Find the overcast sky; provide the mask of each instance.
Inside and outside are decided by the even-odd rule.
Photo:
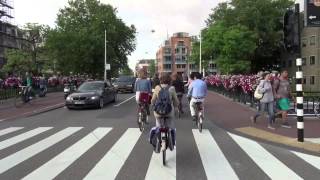
[[[136,51],[129,57],[129,64],[131,68],[133,68],[137,60],[145,58],[155,58],[157,49],[166,38],[167,34],[171,35],[175,32],[187,32],[193,35],[199,34],[200,29],[205,26],[205,21],[212,9],[220,2],[227,1],[225,0],[99,0],[103,3],[109,3],[118,9],[118,15],[128,25],[134,24],[136,27],[138,32],[137,37],[137,44]],[[18,25],[22,25],[28,22],[32,22],[49,25],[53,27],[55,23],[56,15],[59,9],[67,5],[68,0],[14,0],[15,10],[15,20]],[[151,33],[151,30],[155,30],[155,33]],[[303,0],[298,0],[299,2],[303,2]]]

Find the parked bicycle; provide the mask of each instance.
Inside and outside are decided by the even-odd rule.
[[[320,119],[320,102],[315,102],[314,105],[314,113],[316,117]]]
[[[195,108],[194,106],[196,113],[196,121],[195,121],[197,126],[199,130],[199,132],[202,132],[203,124],[203,120],[204,118],[203,113],[203,109],[202,102],[196,102],[195,104]]]

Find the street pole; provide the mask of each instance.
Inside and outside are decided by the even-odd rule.
[[[199,59],[200,57],[199,69],[199,73],[202,73],[202,54],[201,56],[202,52],[202,43],[201,30],[200,31],[200,51],[199,55],[200,53],[199,57],[200,55]]]
[[[105,53],[104,62],[104,81],[108,80],[107,79],[107,72],[106,68],[107,62],[107,46],[106,48],[107,44],[106,35],[106,30],[104,31],[105,37],[104,43],[105,47],[104,45],[105,50],[104,48]]]
[[[302,59],[297,57],[296,64],[298,68],[298,69],[296,73],[296,89],[297,95],[296,99],[297,105],[297,131],[298,141],[300,142],[304,142],[304,116],[303,97],[303,85],[302,87],[303,81],[302,63]]]

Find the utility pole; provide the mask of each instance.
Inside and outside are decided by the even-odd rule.
[[[104,62],[104,81],[108,80],[107,79],[107,68],[106,70],[107,62],[107,45],[106,34],[106,30],[105,28],[104,35],[105,33],[105,38],[104,42],[105,48],[104,46],[105,50],[104,48],[105,53]]]
[[[200,61],[199,66],[199,73],[202,73],[202,43],[201,30],[200,31],[200,54],[199,52],[200,56],[199,54]]]

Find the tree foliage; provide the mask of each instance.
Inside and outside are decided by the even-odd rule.
[[[57,26],[49,33],[46,45],[50,52],[51,58],[55,60],[57,67],[61,72],[66,73],[72,72],[77,73],[85,73],[97,75],[101,77],[103,73],[104,65],[104,31],[106,31],[107,47],[107,63],[111,65],[111,74],[114,75],[118,73],[120,69],[127,67],[127,57],[135,48],[135,37],[136,29],[132,24],[129,28],[120,18],[116,16],[117,10],[110,5],[103,4],[96,0],[70,0],[68,6],[59,11],[56,22]]]
[[[152,78],[155,74],[157,70],[156,68],[156,64],[155,60],[151,60],[151,62],[149,66],[149,71],[151,77],[152,75]]]
[[[203,43],[204,49],[203,51],[204,55],[211,55],[218,59],[218,66],[224,73],[233,73],[253,71],[257,71],[263,69],[270,69],[280,58],[280,51],[283,45],[282,34],[282,20],[286,9],[293,5],[294,1],[290,0],[232,0],[229,2],[220,3],[212,12],[206,22],[207,26],[204,30]]]
[[[35,23],[28,23],[23,26],[20,30],[23,35],[23,38],[19,40],[20,45],[19,49],[12,49],[6,51],[6,57],[8,60],[3,69],[7,72],[18,72],[23,73],[21,72],[31,71],[35,74],[39,73],[42,67],[46,66],[49,62],[47,54],[47,51],[44,46],[49,28],[48,26]]]

